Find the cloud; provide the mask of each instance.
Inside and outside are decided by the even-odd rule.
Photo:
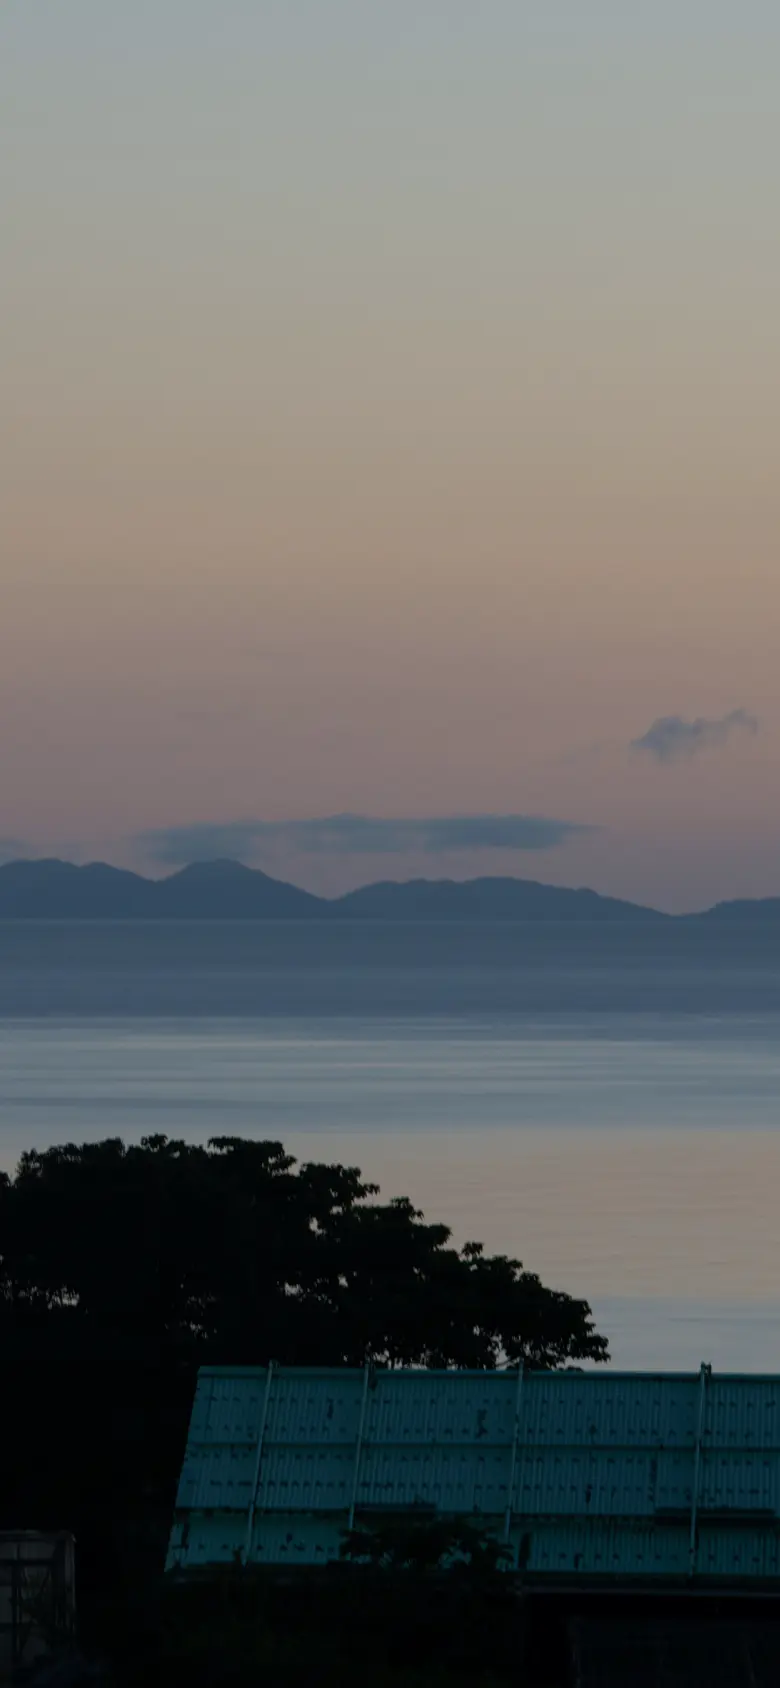
[[[658,718],[643,735],[631,742],[631,750],[650,753],[657,761],[666,764],[693,756],[704,750],[723,746],[733,734],[742,732],[754,735],[759,731],[759,723],[753,715],[740,708],[714,719],[699,718],[689,721],[675,715]]]
[[[152,859],[162,864],[179,865],[185,863],[229,858],[242,859],[257,853],[261,836],[265,830],[264,824],[247,820],[221,823],[196,823],[148,830],[137,835],[136,841]]]
[[[466,850],[497,849],[521,851],[544,851],[562,844],[568,837],[594,830],[589,827],[544,816],[513,814],[494,814],[388,819],[348,814],[320,818],[271,822],[255,820],[197,824],[156,829],[142,833],[137,841],[156,862],[172,865],[221,857],[248,857],[285,852],[310,855],[440,853]]]

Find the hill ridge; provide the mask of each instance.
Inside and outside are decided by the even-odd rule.
[[[565,887],[513,876],[480,876],[465,880],[418,877],[406,880],[382,880],[327,899],[233,859],[193,862],[157,880],[100,860],[79,865],[56,857],[14,860],[0,865],[0,918],[49,920],[214,919],[286,919],[412,921],[538,921],[647,922],[780,919],[780,898],[724,900],[700,912],[673,916],[649,906],[599,893],[585,886]]]

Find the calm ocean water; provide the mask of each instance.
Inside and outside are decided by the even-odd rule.
[[[619,1365],[780,1370],[780,948],[771,932],[652,929],[459,928],[38,925],[0,924],[0,1165],[11,1166],[24,1147],[113,1135],[135,1138],[156,1130],[197,1139],[232,1131],[282,1139],[296,1156],[348,1160],[379,1182],[385,1194],[408,1194],[430,1217],[449,1221],[458,1239],[478,1237],[491,1249],[514,1253],[549,1282],[589,1298]]]

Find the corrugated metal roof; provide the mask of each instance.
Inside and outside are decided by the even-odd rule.
[[[691,1375],[363,1371],[343,1369],[206,1368],[199,1375],[169,1552],[168,1567],[186,1569],[238,1559],[259,1564],[314,1564],[336,1560],[348,1521],[369,1522],[378,1515],[422,1511],[473,1519],[509,1543],[518,1562],[521,1541],[530,1576],[773,1579],[780,1575],[780,1377],[713,1377],[707,1368]]]

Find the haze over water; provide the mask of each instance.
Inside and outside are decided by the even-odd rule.
[[[780,1166],[780,952],[771,930],[369,926],[328,929],[281,924],[144,926],[15,923],[0,927],[0,1161],[8,1168],[24,1148],[115,1135],[131,1140],[155,1131],[197,1139],[233,1132],[279,1139],[298,1157],[346,1160],[380,1183],[384,1195],[407,1194],[431,1217],[451,1223],[459,1242],[471,1238],[519,1257],[549,1283],[589,1298],[618,1365],[693,1368],[706,1359],[719,1368],[773,1370],[780,1364],[780,1230],[775,1215]]]

